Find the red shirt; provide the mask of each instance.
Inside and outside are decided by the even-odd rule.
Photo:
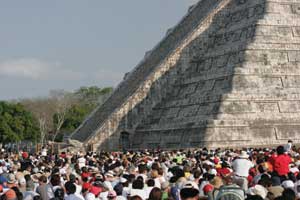
[[[219,176],[225,176],[231,173],[231,171],[227,168],[221,168],[217,169],[217,172]]]
[[[288,154],[281,154],[283,155],[279,155],[275,158],[274,163],[274,171],[275,171],[279,174],[277,175],[283,176],[288,174],[289,172],[289,165],[292,160],[291,159]]]

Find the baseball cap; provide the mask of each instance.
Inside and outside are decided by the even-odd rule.
[[[209,184],[206,184],[203,189],[204,194],[208,194],[209,192],[213,191],[214,188],[213,185]]]

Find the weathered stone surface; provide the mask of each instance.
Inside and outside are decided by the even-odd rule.
[[[189,9],[188,13],[177,26],[169,30],[166,36],[155,48],[148,52],[140,64],[130,73],[126,77],[103,106],[95,110],[79,128],[72,134],[72,139],[84,142],[86,146],[92,143],[94,148],[113,150],[125,148],[133,149],[150,148],[183,148],[204,146],[215,147],[239,147],[253,145],[273,145],[285,142],[289,139],[293,139],[299,142],[300,104],[300,0],[203,0]],[[127,142],[121,136],[122,132],[130,133]]]

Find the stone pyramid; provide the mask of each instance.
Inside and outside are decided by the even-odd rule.
[[[161,148],[171,149],[201,147],[234,147],[285,144],[289,138],[300,143],[300,0],[202,0],[190,8],[186,16],[173,28],[168,30],[166,35],[158,45],[150,51],[146,53],[144,58],[133,71],[128,74],[105,103],[94,111],[72,135],[70,142],[79,141],[86,148],[111,150],[126,149]]]

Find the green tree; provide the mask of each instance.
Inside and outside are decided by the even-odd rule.
[[[0,103],[0,143],[17,142],[22,140],[26,140],[37,141],[37,140],[39,136],[39,130],[37,120],[33,117],[31,113],[26,110],[25,110],[24,106],[19,103],[10,103],[2,101]]]
[[[67,109],[65,113],[64,120],[60,128],[60,133],[58,137],[57,136],[56,141],[60,141],[62,139],[62,135],[64,134],[68,134],[74,131],[83,121],[95,108],[103,103],[108,97],[111,93],[113,89],[111,87],[101,88],[94,86],[90,87],[82,87],[77,90],[73,93],[73,97],[72,106]],[[54,124],[58,124],[58,114],[56,113],[53,117]]]

